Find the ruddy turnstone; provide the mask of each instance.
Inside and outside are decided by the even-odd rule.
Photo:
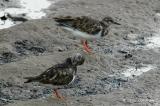
[[[96,20],[86,16],[77,17],[65,16],[66,17],[59,16],[61,17],[56,17],[52,18],[58,23],[58,25],[71,32],[77,37],[80,37],[81,39],[81,41],[83,45],[84,50],[89,53],[91,53],[91,49],[88,45],[87,40],[91,39],[95,39],[103,37],[108,34],[109,30],[109,26],[112,24],[115,24],[120,25],[120,24],[114,21],[113,18],[109,17],[110,16],[106,17],[100,21],[98,20]]]
[[[85,59],[83,55],[79,53],[78,53],[71,57],[68,57],[63,63],[57,64],[49,68],[41,74],[37,76],[33,77],[26,77],[24,78],[28,80],[24,83],[37,82],[39,82],[45,84],[51,84],[55,86],[60,86],[67,85],[71,84],[74,80],[77,72],[77,67],[78,65],[82,65],[84,63]],[[58,89],[56,88],[54,88],[54,92],[57,98],[62,99],[64,98],[60,95],[59,96]]]

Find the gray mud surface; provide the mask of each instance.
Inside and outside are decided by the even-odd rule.
[[[48,16],[42,19],[32,20],[23,23],[7,29],[0,30],[0,106],[6,105],[7,106],[82,106],[160,106],[160,52],[158,47],[156,51],[153,49],[146,49],[147,42],[147,38],[157,34],[157,29],[160,28],[160,17],[156,16],[156,12],[160,11],[160,0],[64,0],[56,3],[47,10]],[[85,15],[99,20],[106,16],[110,16],[116,19],[121,25],[117,26],[113,25],[108,35],[96,42],[89,42],[89,44],[92,48],[95,55],[93,56],[88,55],[83,52],[82,47],[76,46],[81,44],[80,43],[79,39],[76,39],[71,36],[72,34],[62,29],[58,29],[52,17],[62,15],[80,16]],[[78,74],[74,84],[60,90],[63,95],[66,96],[66,101],[57,100],[52,94],[52,86],[36,83],[24,84],[24,80],[23,77],[37,75],[53,65],[60,62],[69,56],[77,52],[85,54],[86,60],[84,65],[78,67]],[[126,77],[121,73],[133,66],[137,70],[149,65],[155,66],[149,71],[138,76],[133,74],[131,77]],[[14,0],[3,0],[0,7],[15,5]]]

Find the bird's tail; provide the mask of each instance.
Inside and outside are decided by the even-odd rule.
[[[37,77],[25,77],[23,78],[28,80],[23,83],[28,83],[37,81]]]
[[[53,17],[53,19],[57,22],[63,22],[75,20],[71,17],[69,16],[62,17],[64,16],[59,16],[61,17]]]

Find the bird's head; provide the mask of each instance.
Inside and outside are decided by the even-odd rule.
[[[76,53],[75,55],[71,57],[71,61],[72,65],[76,66],[81,65],[84,63],[85,59],[83,55],[79,53]]]
[[[102,23],[106,26],[108,26],[112,24],[120,25],[118,22],[114,21],[115,20],[111,17],[108,16],[102,19]]]

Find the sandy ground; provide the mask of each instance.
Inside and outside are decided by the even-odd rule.
[[[47,17],[42,19],[32,20],[26,22],[7,29],[0,30],[0,105],[13,106],[159,106],[160,104],[160,66],[160,55],[159,46],[156,46],[148,39],[160,34],[159,32],[160,26],[160,18],[157,14],[160,10],[160,0],[83,0],[67,0],[58,2],[52,6],[46,11],[48,15]],[[93,50],[96,56],[91,56],[83,53],[82,48],[77,46],[81,42],[77,39],[73,38],[69,32],[60,29],[58,30],[52,17],[62,15],[80,16],[85,15],[99,20],[106,16],[110,16],[122,24],[118,26],[113,25],[108,36],[96,42],[91,42],[89,43]],[[78,52],[82,53],[86,56],[86,61],[84,65],[78,67],[78,75],[73,85],[60,90],[65,97],[66,95],[66,100],[62,101],[58,100],[51,94],[52,90],[52,86],[45,85],[37,83],[24,84],[24,80],[23,77],[36,75],[43,71],[54,64],[60,62],[69,56]],[[148,44],[153,44],[152,48],[148,47]]]

